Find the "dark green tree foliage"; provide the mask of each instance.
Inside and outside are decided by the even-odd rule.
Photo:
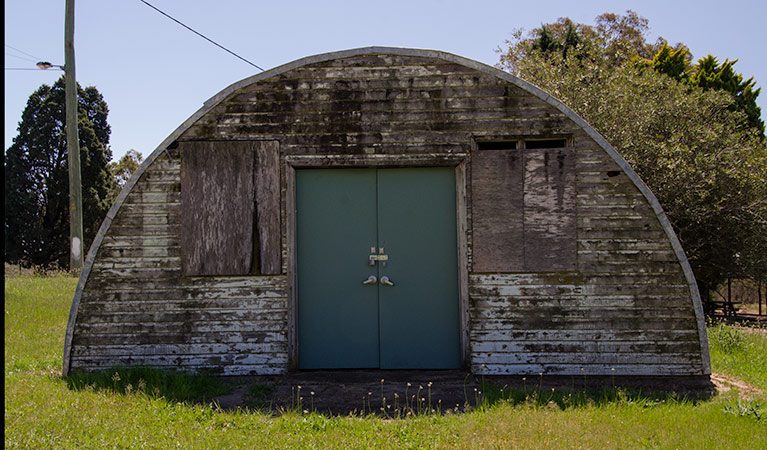
[[[562,49],[563,57],[567,57],[568,50],[573,49],[573,50],[577,49],[580,45],[581,40],[573,23],[568,21],[564,36],[563,35]]]
[[[559,41],[549,29],[544,25],[538,30],[538,38],[532,44],[532,49],[537,51],[545,55],[554,52],[559,51],[562,47]]]
[[[555,28],[564,30],[557,34],[544,25],[537,31],[538,37],[531,44],[531,48],[544,56],[554,53],[561,53],[565,58],[570,50],[577,50],[581,42],[581,39],[576,28],[572,22],[568,20],[561,25]]]
[[[537,32],[525,39],[519,34],[502,53],[500,66],[543,88],[572,108],[604,136],[623,156],[656,195],[683,245],[704,297],[729,276],[767,280],[767,148],[758,130],[748,125],[749,117],[741,110],[731,108],[733,97],[731,91],[691,85],[691,79],[702,78],[693,66],[686,79],[682,74],[683,62],[688,58],[684,47],[663,50],[664,44],[653,46],[638,41],[647,22],[636,17],[630,20],[613,15],[601,15],[602,22],[595,27],[577,24],[581,41],[577,55],[552,53],[544,57],[531,49],[538,37]],[[702,73],[716,73],[722,70],[720,66],[709,63]],[[643,65],[635,63],[640,58],[645,60]],[[649,65],[659,70],[646,70]]]
[[[730,61],[726,60],[720,65],[715,56],[709,55],[697,61],[690,79],[690,84],[705,90],[712,89],[719,89],[730,93],[735,99],[734,108],[743,111],[748,117],[749,125],[755,128],[764,136],[765,130],[765,125],[761,118],[761,111],[755,100],[760,93],[760,88],[755,89],[756,82],[753,77],[744,81],[743,75],[735,72],[733,67],[737,60]]]
[[[4,168],[5,182],[5,262],[31,265],[67,267],[69,257],[69,199],[64,77],[51,86],[43,85],[30,96],[18,127],[18,133],[12,146],[6,151]],[[109,146],[110,127],[107,122],[108,108],[101,95],[95,87],[82,88],[78,85],[78,117],[81,165],[84,241],[85,249],[90,245],[109,207],[107,196],[114,182],[108,169],[111,153]]]
[[[661,47],[651,60],[637,56],[633,60],[639,67],[650,67],[657,72],[667,75],[694,88],[722,90],[730,94],[733,99],[730,109],[743,111],[748,118],[747,126],[754,128],[760,135],[764,136],[765,126],[761,118],[761,108],[756,104],[756,99],[760,93],[760,89],[755,87],[756,82],[752,77],[744,81],[743,75],[735,72],[733,67],[737,60],[727,61],[720,65],[716,57],[709,55],[698,60],[697,64],[691,65],[692,56],[688,48],[680,44],[674,49],[664,42]]]

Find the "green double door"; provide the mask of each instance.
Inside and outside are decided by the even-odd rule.
[[[440,369],[457,368],[461,366],[455,191],[455,174],[452,168],[409,168],[405,169],[316,169],[296,171],[297,279],[297,319],[298,367],[304,369],[377,368],[388,369]]]

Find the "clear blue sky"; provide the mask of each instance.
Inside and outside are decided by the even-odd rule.
[[[764,49],[767,3],[763,0],[750,0],[728,3],[720,0],[644,1],[468,1],[327,1],[147,0],[164,11],[266,70],[314,54],[373,45],[437,49],[470,58],[493,66],[499,60],[495,50],[519,27],[527,30],[565,16],[590,25],[596,16],[605,12],[623,13],[630,8],[649,20],[651,42],[661,35],[671,43],[682,42],[689,46],[695,59],[710,53],[720,58],[738,59],[735,69],[764,87],[767,82],[767,53]],[[198,37],[137,0],[76,0],[75,46],[77,79],[82,86],[96,85],[110,107],[111,145],[115,160],[132,148],[146,156],[209,98],[232,83],[260,71]],[[38,59],[64,65],[64,0],[5,0],[5,68],[33,68]],[[51,69],[44,71],[5,71],[5,149],[11,145],[28,96],[43,83],[53,84],[62,72]],[[759,97],[763,118],[767,116],[767,88]],[[12,50],[8,45],[35,57]]]

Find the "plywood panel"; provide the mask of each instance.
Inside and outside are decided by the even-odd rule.
[[[182,151],[181,180],[182,221],[181,240],[183,274],[188,276],[201,275],[244,275],[250,273],[252,265],[255,197],[254,174],[254,148],[250,142],[187,142],[181,144]]]
[[[255,272],[263,274],[279,274],[281,270],[281,239],[280,216],[280,180],[279,157],[279,143],[275,141],[257,141],[252,143],[255,148],[255,178],[257,230],[257,245],[259,266]]]
[[[576,244],[575,159],[574,150],[569,148],[525,150],[524,199],[524,224],[525,270],[530,272],[572,270],[576,268]]]
[[[517,150],[485,150],[472,153],[472,194],[473,272],[513,272],[522,270],[524,261],[523,230],[523,174],[524,164],[522,152]]]

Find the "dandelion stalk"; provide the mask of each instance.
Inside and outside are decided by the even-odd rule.
[[[411,383],[409,381],[406,385],[405,397],[406,401],[406,410],[410,410],[410,406],[408,393],[408,389],[411,385]]]
[[[386,411],[386,400],[384,396],[384,381],[383,377],[380,381],[380,389],[381,393],[382,405],[381,409],[387,416],[388,418],[388,415]]]
[[[430,410],[432,409],[431,398],[431,390],[432,382],[430,382],[427,384],[428,390],[428,409]]]

